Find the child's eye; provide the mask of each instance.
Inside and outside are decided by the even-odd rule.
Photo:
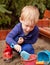
[[[30,27],[33,28],[33,26]]]
[[[29,27],[27,24],[26,27]]]

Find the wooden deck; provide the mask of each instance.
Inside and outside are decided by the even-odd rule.
[[[50,10],[46,10],[44,13],[44,17],[41,19],[39,19],[38,23],[37,26],[38,24],[40,34],[45,36],[49,38],[50,38]]]

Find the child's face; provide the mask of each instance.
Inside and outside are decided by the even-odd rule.
[[[34,29],[34,25],[35,26],[33,22],[29,22],[25,21],[26,22],[22,22],[22,26],[24,33],[28,34],[30,32]]]

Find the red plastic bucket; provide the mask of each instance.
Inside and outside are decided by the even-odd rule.
[[[27,60],[23,60],[22,58],[23,63],[22,61],[23,65],[36,65],[37,57],[35,54],[31,54],[29,59]]]

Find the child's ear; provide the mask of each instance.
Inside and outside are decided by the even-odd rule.
[[[20,22],[23,23],[23,22],[20,18]]]
[[[23,22],[23,21],[20,16],[19,20],[22,24]]]

